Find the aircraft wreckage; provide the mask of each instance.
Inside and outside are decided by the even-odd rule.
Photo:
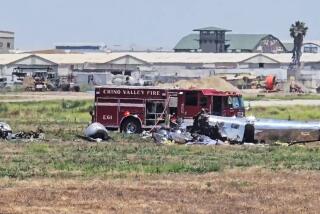
[[[203,113],[199,113],[197,117],[193,120],[186,120],[178,124],[174,124],[169,128],[161,127],[152,130],[150,134],[157,143],[161,143],[167,140],[175,142],[179,144],[195,144],[218,145],[224,144],[223,142],[227,141],[238,144],[247,143],[251,143],[270,144],[277,141],[285,142],[291,144],[307,142],[314,142],[320,140],[320,122],[311,122],[269,119],[260,119],[253,117],[228,117],[216,116]],[[85,131],[85,136],[91,139],[100,138],[106,140],[107,136],[108,136],[107,131],[103,125],[98,123],[92,123]]]
[[[193,121],[189,120],[183,122],[165,130],[164,128],[154,129],[152,136],[157,142],[164,138],[170,138],[177,142],[194,144],[201,139],[211,144],[223,144],[222,141],[228,141],[232,143],[256,143],[269,144],[278,141],[285,142],[291,144],[306,142],[314,142],[320,140],[320,122],[280,120],[270,119],[258,119],[254,117],[226,117],[210,115],[201,112]],[[40,138],[42,131],[26,133],[24,132],[20,132],[13,134],[9,125],[1,122],[0,125],[0,138],[11,140],[12,139],[21,139]],[[85,137],[93,141],[96,139],[107,140],[109,139],[108,133],[105,127],[99,123],[93,123],[85,129]],[[208,138],[215,140],[215,142],[209,140]]]
[[[260,119],[253,117],[245,117],[241,118],[233,117],[224,117],[209,115],[207,115],[207,121],[210,126],[217,129],[221,135],[221,137],[232,142],[244,143],[242,142],[261,143],[271,143],[276,141],[280,141],[290,143],[309,142],[320,141],[320,122],[313,122],[293,121],[287,120],[265,119]]]
[[[10,140],[14,140],[31,139],[42,139],[42,141],[45,137],[43,130],[40,128],[37,129],[37,131],[30,131],[28,132],[22,131],[15,133],[14,134],[9,124],[2,122],[0,122],[0,139]]]
[[[271,144],[277,141],[287,143],[290,145],[298,143],[313,142],[320,141],[320,122],[310,122],[267,119],[257,119],[253,117],[227,117],[215,116],[201,113],[193,121],[189,120],[183,122],[175,127],[168,129],[162,128],[155,130],[152,136],[155,142],[158,143],[174,142],[180,144],[185,144],[189,145],[193,144],[212,145],[222,145],[226,142],[233,144],[253,143],[254,144]]]
[[[254,117],[227,117],[215,116],[201,113],[192,121],[185,121],[173,128],[168,129],[162,128],[156,129],[152,135],[156,143],[162,143],[168,141],[172,141],[181,144],[195,144],[216,145],[220,145],[227,141],[233,144],[251,143],[268,144],[278,141],[290,144],[320,141],[320,122],[314,122],[293,121],[285,120],[263,119],[258,119]]]

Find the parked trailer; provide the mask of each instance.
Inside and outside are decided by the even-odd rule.
[[[206,109],[209,114],[228,117],[235,116],[241,117],[245,116],[245,111],[241,94],[234,92],[226,92],[213,89],[166,89],[150,87],[141,87],[134,86],[122,87],[100,86],[95,88],[95,100],[94,111],[92,117],[92,122],[98,122],[102,124],[107,128],[115,128],[128,133],[139,133],[144,129],[151,129],[162,123],[179,119],[192,119],[202,109]]]

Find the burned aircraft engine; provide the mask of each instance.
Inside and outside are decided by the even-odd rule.
[[[84,133],[86,137],[94,139],[99,139],[97,138],[104,140],[108,140],[109,138],[107,130],[102,124],[96,122],[91,124],[86,128]]]
[[[12,129],[11,128],[8,124],[1,122],[0,123],[0,138],[5,139],[9,138],[12,133]]]
[[[257,119],[253,117],[242,118],[230,117],[225,117],[215,116],[209,115],[209,122],[211,126],[218,126],[220,132],[223,137],[232,142],[236,142],[241,143],[245,142],[260,143],[271,143],[275,141],[280,141],[289,143],[318,141],[320,137],[320,122],[287,121],[289,120],[261,119]]]

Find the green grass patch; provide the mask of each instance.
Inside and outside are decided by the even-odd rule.
[[[5,119],[12,119],[12,116],[15,116],[15,120],[21,123],[28,122],[38,123],[47,122],[84,122],[89,121],[90,117],[88,113],[92,107],[93,103],[92,101],[68,101],[62,100],[60,101],[52,101],[30,102],[2,103],[0,103],[0,118]]]
[[[75,135],[82,133],[86,125],[90,120],[89,110],[92,106],[92,101],[61,101],[51,101],[16,103],[0,103],[0,118],[11,125],[14,131],[29,130],[34,130],[41,127],[44,131],[49,142],[33,143],[15,142],[17,143],[0,142],[0,177],[26,178],[33,177],[91,177],[104,176],[121,177],[131,173],[151,174],[186,173],[198,173],[217,172],[234,168],[246,168],[255,166],[275,170],[283,169],[296,170],[320,170],[320,148],[294,147],[255,147],[233,146],[223,147],[174,145],[170,146],[159,146],[153,143],[151,139],[142,139],[137,135],[125,135],[114,132],[110,133],[113,140],[106,143],[81,143]],[[263,118],[290,119],[305,120],[320,120],[320,107],[308,106],[291,106],[289,107],[254,107],[247,114]],[[233,184],[241,186],[246,184]]]
[[[320,106],[289,106],[285,107],[281,106],[272,106],[268,107],[254,107],[247,111],[246,114],[248,116],[252,115],[258,118],[266,118],[281,119],[288,120],[286,119],[297,120],[319,120],[320,122]]]
[[[297,100],[295,99],[304,100],[316,100],[320,99],[320,95],[316,94],[290,94],[286,95],[270,94],[265,94],[259,95],[245,95],[243,96],[244,100],[249,101],[268,100]]]
[[[75,101],[62,100],[58,101],[50,101],[28,102],[0,103],[0,120],[9,123],[14,131],[26,131],[35,130],[38,128],[44,129],[48,138],[58,138],[64,140],[72,140],[76,134],[82,133],[84,127],[90,122],[91,118],[89,112],[93,107],[93,102],[89,100],[87,101]]]
[[[256,147],[234,146],[223,147],[197,146],[159,146],[151,142],[133,143],[130,140],[124,143],[55,143],[28,143],[22,144],[4,143],[0,143],[0,177],[12,177],[22,179],[32,177],[95,177],[114,176],[131,173],[143,174],[196,173],[194,174],[222,171],[227,169],[240,168],[246,168],[255,166],[268,169],[275,170],[287,169],[290,170],[320,170],[320,148],[310,148],[297,146],[289,147],[281,147],[277,146],[267,147]]]

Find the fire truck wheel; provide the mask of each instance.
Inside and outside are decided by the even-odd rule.
[[[141,131],[142,131],[140,122],[136,119],[132,118],[129,118],[125,120],[122,125],[122,132],[132,134],[137,133],[141,133]]]

